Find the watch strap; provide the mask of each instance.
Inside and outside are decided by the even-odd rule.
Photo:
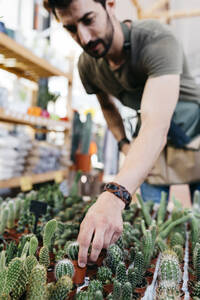
[[[121,139],[118,143],[118,147],[119,151],[121,151],[124,144],[130,144],[130,141],[125,137]]]
[[[131,195],[127,190],[126,188],[121,185],[118,184],[114,182],[108,182],[104,187],[104,191],[106,191],[110,192],[116,196],[120,199],[125,203],[125,209],[128,209],[130,204],[132,200],[132,196]]]

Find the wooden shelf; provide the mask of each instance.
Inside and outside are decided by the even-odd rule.
[[[0,108],[0,121],[17,124],[27,125],[33,127],[38,126],[42,126],[47,127],[47,131],[65,131],[70,129],[70,123],[66,121],[60,121],[52,120],[47,118],[41,117],[31,116],[31,115],[14,112],[8,111],[10,112],[5,112],[4,110]]]
[[[68,177],[68,174],[69,170],[67,169],[62,169],[64,170],[53,171],[45,173],[40,174],[36,174],[30,175],[28,174],[21,177],[12,178],[7,180],[0,180],[0,188],[14,188],[21,187],[22,183],[22,181],[27,180],[33,185],[33,184],[42,183],[55,180],[56,182],[59,179],[61,179],[60,181],[62,181],[61,177],[62,178],[64,178]]]
[[[72,80],[72,75],[69,73],[65,73],[61,71],[52,65],[44,59],[38,57],[28,49],[24,47],[3,33],[0,33],[0,54],[4,55],[5,59],[15,59],[16,61],[15,65],[10,67],[3,63],[0,63],[0,68],[12,73],[16,74],[16,75],[33,81],[38,82],[39,78],[44,77],[44,78],[54,76],[63,76],[69,79],[70,83]]]

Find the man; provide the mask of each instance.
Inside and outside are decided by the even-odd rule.
[[[199,113],[199,107],[200,91],[189,74],[182,50],[178,42],[166,27],[155,21],[144,21],[120,23],[115,16],[115,0],[48,0],[49,4],[55,15],[62,23],[74,39],[84,50],[79,60],[79,71],[84,86],[87,92],[96,94],[109,127],[117,140],[121,149],[126,155],[124,165],[115,177],[114,182],[106,186],[106,191],[101,194],[95,204],[91,207],[81,225],[78,241],[80,245],[79,258],[79,264],[82,268],[87,262],[88,248],[92,240],[92,248],[90,259],[96,261],[102,248],[106,248],[117,240],[122,232],[123,226],[121,214],[126,204],[130,203],[130,197],[144,181],[148,174],[156,178],[156,174],[153,168],[168,140],[178,148],[189,146],[195,136],[200,132]],[[126,137],[121,117],[112,100],[111,96],[118,98],[123,104],[140,111],[141,124],[138,135],[133,143],[129,144]],[[188,126],[184,119],[188,111],[192,111],[190,115],[192,126]],[[184,103],[188,103],[191,109],[185,108]],[[200,178],[199,172],[195,175]],[[159,183],[164,183],[161,179]]]

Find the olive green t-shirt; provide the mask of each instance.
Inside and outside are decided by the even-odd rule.
[[[84,52],[80,56],[78,65],[80,77],[85,89],[88,94],[97,94],[102,91],[119,99],[122,104],[139,111],[145,84],[148,78],[172,74],[180,74],[181,81],[180,84],[180,92],[179,101],[195,102],[200,103],[200,89],[190,74],[185,56],[181,45],[172,33],[168,27],[155,20],[132,21],[130,37],[131,47],[126,57],[125,63],[117,70],[112,70],[105,58],[101,58],[97,59],[90,56]],[[178,123],[183,124],[182,120],[183,114],[186,108],[177,105],[174,116]],[[192,137],[196,125],[193,124],[192,129],[189,129],[189,133]],[[185,124],[183,129],[187,130],[188,124]],[[194,108],[192,114],[196,114]],[[198,118],[199,111],[196,112]],[[188,120],[191,119],[189,115]]]

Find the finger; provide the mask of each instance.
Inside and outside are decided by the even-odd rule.
[[[78,237],[79,249],[78,262],[79,266],[83,268],[87,263],[88,249],[90,245],[94,230],[93,226],[89,226],[85,224],[80,227],[80,231]]]
[[[105,234],[104,241],[104,245],[102,246],[106,249],[110,246],[112,239],[113,235],[113,231],[111,230],[107,230]]]
[[[119,233],[114,233],[111,240],[111,244],[112,244],[116,243],[119,238],[120,238],[121,234]]]
[[[91,261],[96,261],[103,247],[104,243],[104,237],[105,231],[102,231],[102,229],[97,229],[95,233],[92,245],[92,249],[90,257]]]

